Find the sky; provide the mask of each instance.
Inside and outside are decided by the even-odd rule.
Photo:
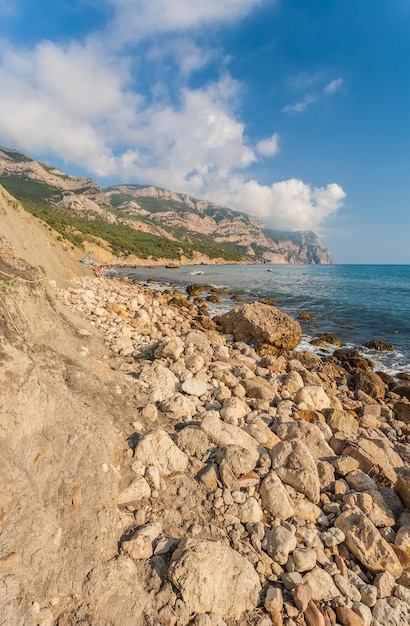
[[[269,227],[282,230],[314,230],[337,263],[410,263],[410,0],[175,0],[0,0],[0,145],[20,150],[32,157],[62,168],[66,173],[94,178],[102,187],[124,183],[151,184],[184,193],[260,217]]]

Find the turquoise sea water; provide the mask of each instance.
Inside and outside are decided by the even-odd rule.
[[[328,265],[324,266],[292,265],[229,265],[225,266],[185,266],[177,269],[157,268],[137,268],[122,272],[142,281],[152,278],[166,284],[172,282],[176,283],[181,287],[194,283],[229,287],[233,293],[242,295],[250,301],[270,297],[275,298],[276,306],[285,312],[295,317],[304,312],[310,313],[314,317],[312,321],[302,322],[303,340],[299,347],[313,349],[308,342],[319,334],[330,333],[339,337],[345,346],[356,348],[376,362],[376,368],[393,374],[402,371],[410,371],[410,265]],[[381,339],[393,344],[396,348],[394,353],[381,353],[367,350],[362,345],[371,339]],[[214,310],[226,310],[238,304],[227,297]],[[204,273],[196,275],[199,270]]]

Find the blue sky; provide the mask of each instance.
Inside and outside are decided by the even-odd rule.
[[[272,228],[316,231],[337,263],[410,263],[410,2],[403,0],[206,0],[45,0],[0,0],[0,145],[16,148],[74,174],[94,177],[101,186],[124,182],[149,183],[187,193],[256,215]]]

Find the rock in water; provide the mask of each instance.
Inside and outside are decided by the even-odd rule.
[[[270,344],[282,350],[290,350],[296,347],[300,343],[302,335],[302,331],[299,322],[276,308],[259,302],[250,303],[235,308],[223,315],[219,316],[213,319],[222,327],[223,332],[234,335],[236,341],[245,341],[254,343],[255,345]]]
[[[182,541],[174,555],[169,571],[170,580],[180,591],[184,601],[191,611],[200,613],[213,612],[219,613],[224,619],[239,619],[243,612],[247,610],[254,610],[258,602],[261,587],[258,575],[250,562],[238,553],[222,543],[205,540],[199,542],[191,539]]]

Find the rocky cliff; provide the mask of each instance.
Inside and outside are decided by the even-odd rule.
[[[317,235],[309,231],[286,232],[271,230],[258,218],[182,194],[152,186],[120,185],[102,189],[92,179],[67,175],[61,170],[39,162],[13,149],[0,148],[0,183],[26,207],[59,231],[61,235],[76,243],[95,237],[108,243],[109,256],[148,259],[171,259],[187,263],[195,263],[199,257],[202,262],[226,262],[291,264],[331,264],[332,260],[328,250],[322,247]]]

